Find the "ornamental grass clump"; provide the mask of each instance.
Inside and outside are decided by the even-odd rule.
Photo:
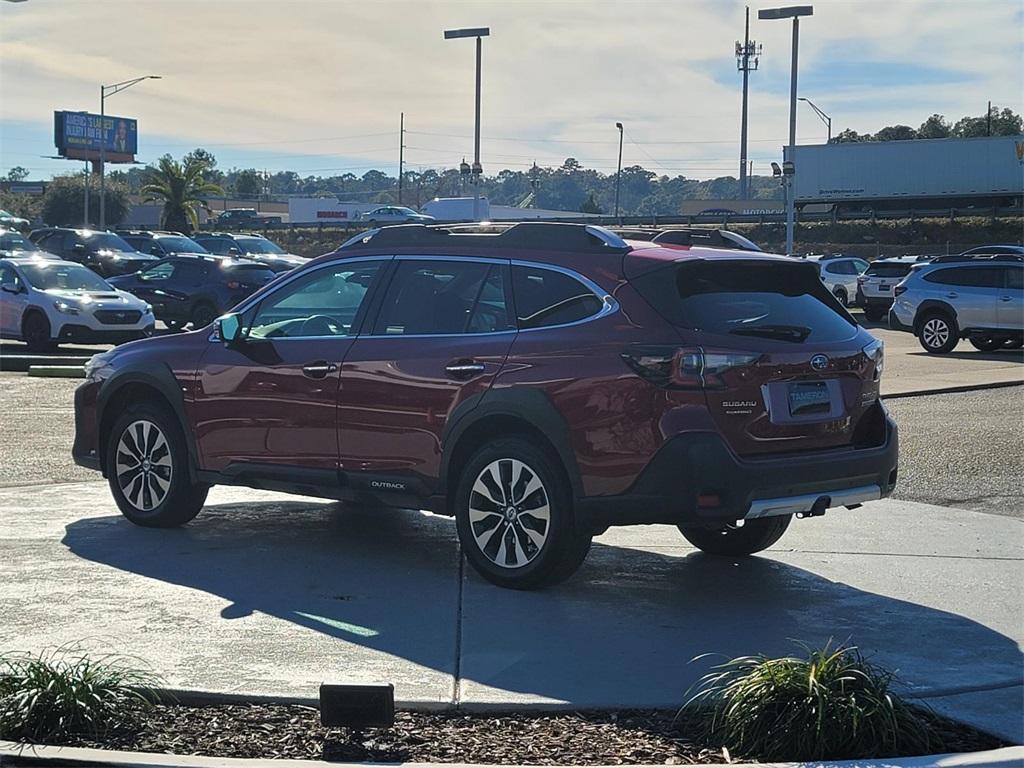
[[[677,719],[691,738],[726,747],[732,754],[764,761],[800,761],[869,758],[929,754],[936,741],[928,716],[911,707],[890,691],[895,675],[866,662],[854,646],[814,650],[804,647],[806,658],[772,658],[753,656],[736,658],[716,666],[697,683]]]
[[[149,692],[156,682],[155,678],[132,667],[127,659],[113,655],[91,658],[73,649],[62,648],[37,655],[12,654],[0,656],[0,739],[35,743],[58,742],[74,736],[99,737],[118,727],[131,723],[154,699]]]

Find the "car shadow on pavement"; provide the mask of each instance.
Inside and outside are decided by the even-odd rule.
[[[958,359],[978,361],[1005,362],[1024,362],[1024,350],[1018,349],[1006,349],[989,352],[982,352],[969,346],[964,349],[958,349],[940,356],[944,359]],[[905,353],[917,357],[937,357],[922,349]]]
[[[677,704],[708,665],[689,662],[707,651],[729,655],[793,653],[796,643],[853,642],[879,663],[895,669],[913,690],[1006,684],[1021,678],[1022,656],[1013,640],[964,616],[852,586],[792,564],[793,560],[827,573],[849,572],[840,555],[773,551],[766,556],[734,560],[707,556],[690,549],[676,533],[655,550],[595,544],[582,570],[564,585],[542,592],[518,592],[492,587],[466,566],[462,578],[453,522],[423,513],[388,511],[300,501],[211,505],[187,527],[175,530],[142,529],[110,514],[67,524],[63,543],[78,557],[147,578],[206,592],[229,602],[219,613],[205,602],[198,617],[187,600],[153,607],[164,642],[190,642],[197,622],[214,638],[238,617],[257,612],[457,677],[462,702],[509,701],[526,696],[593,706]],[[910,593],[892,559],[861,560],[849,579],[856,582],[866,569],[893,568],[891,594]],[[922,557],[922,568],[945,568],[941,576],[959,585],[963,563]],[[288,641],[263,624],[263,638],[279,647]],[[224,649],[209,649],[218,664],[230,663]],[[148,619],[135,614],[133,625]]]

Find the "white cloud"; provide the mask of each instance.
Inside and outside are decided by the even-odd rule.
[[[493,35],[484,42],[484,136],[523,138],[519,141],[484,139],[484,161],[488,172],[536,158],[544,164],[570,155],[614,167],[618,119],[638,142],[722,141],[713,143],[625,146],[626,162],[658,166],[700,177],[731,173],[738,152],[739,80],[721,77],[732,68],[732,42],[742,34],[743,5],[737,2],[620,2],[553,0],[549,2],[433,2],[294,0],[90,0],[34,0],[0,7],[0,118],[39,123],[41,148],[48,147],[53,109],[98,109],[98,84],[154,72],[165,77],[115,96],[107,111],[139,117],[144,152],[148,134],[200,144],[251,146],[262,151],[341,155],[394,164],[394,137],[287,144],[291,140],[397,131],[397,114],[404,110],[411,130],[460,135],[472,133],[473,40],[443,41],[445,27],[491,25]],[[1022,79],[1021,5],[1013,2],[906,0],[816,0],[814,16],[802,22],[801,73],[826,82],[835,50],[856,51],[866,63],[890,63],[892,75],[859,90],[837,89],[814,95],[838,113],[836,126],[870,130],[899,121],[915,125],[935,110],[953,118],[983,111],[984,99],[1021,109]],[[758,22],[754,5],[752,32],[765,46],[762,70],[751,78],[751,157],[776,154],[787,132],[788,22]],[[472,150],[470,139],[410,134],[409,161],[450,165]],[[972,79],[952,85],[900,85],[900,69],[906,65],[952,69]],[[812,115],[800,112],[800,135],[806,140],[824,133]]]

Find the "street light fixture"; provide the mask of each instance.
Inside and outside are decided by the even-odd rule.
[[[471,168],[473,177],[474,195],[474,221],[481,221],[480,206],[480,192],[479,187],[482,170],[480,159],[480,135],[482,38],[490,34],[489,27],[469,28],[444,30],[444,39],[476,38],[475,117],[474,148],[474,161]]]
[[[825,113],[819,108],[809,99],[804,97],[801,97],[797,100],[805,102],[809,105],[818,117],[826,124],[827,130],[827,140],[829,144],[832,138],[831,125],[832,121],[830,116]]]
[[[813,6],[792,6],[759,10],[758,18],[762,20],[772,20],[792,18],[792,50],[789,127],[788,158],[791,164],[796,140],[796,118],[799,24],[799,17],[813,15]],[[786,253],[792,253],[795,218],[795,204],[792,192],[792,174],[785,175],[786,185]]]
[[[100,230],[105,230],[105,152],[106,136],[105,113],[105,99],[142,81],[152,79],[162,79],[161,76],[147,75],[109,85],[101,85],[100,157],[99,164],[100,184],[99,217],[98,226]]]
[[[620,194],[620,189],[622,162],[623,137],[624,129],[622,122],[616,122],[616,127],[619,132],[618,166],[617,168],[615,192],[615,216],[617,220],[619,216]]]

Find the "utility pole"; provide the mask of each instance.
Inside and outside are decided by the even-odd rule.
[[[444,30],[444,39],[454,39],[471,37],[476,39],[475,96],[474,162],[469,169],[474,189],[474,220],[480,221],[480,180],[482,173],[482,167],[480,157],[481,85],[482,51],[482,37],[489,36],[490,32],[489,28],[469,28],[465,29]],[[463,159],[463,166],[467,165]]]
[[[619,220],[620,186],[621,178],[623,139],[624,129],[622,122],[617,122],[616,126],[619,132],[619,137],[618,160],[615,189],[615,218]]]
[[[400,136],[399,159],[398,186],[398,204],[401,205],[403,201],[403,187],[404,165],[404,111],[400,115]]]
[[[90,164],[86,160],[84,174],[84,203],[83,224],[83,228],[89,229],[89,200]]]
[[[749,73],[757,70],[762,47],[749,38],[750,17],[749,7],[746,8],[745,34],[743,43],[736,41],[735,52],[737,60],[737,68],[742,74],[742,95],[740,157],[739,198],[744,199],[749,197],[747,166],[748,89]]]
[[[992,113],[992,104],[990,99],[988,105],[986,116],[986,135],[990,137],[992,135],[991,131],[992,119],[991,121]]]

